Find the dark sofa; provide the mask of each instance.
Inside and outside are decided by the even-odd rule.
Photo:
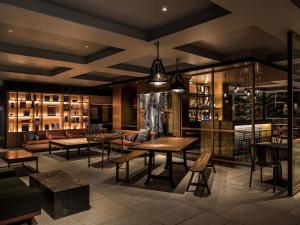
[[[1,169],[0,172],[0,225],[4,225],[22,221],[30,223],[33,218],[41,213],[41,195],[39,189],[30,189],[23,181],[16,177],[15,173],[13,169]]]
[[[49,140],[65,139],[72,138],[82,138],[86,137],[86,129],[71,129],[69,130],[53,130],[39,131],[35,132],[31,131],[24,133],[24,137],[22,145],[23,148],[31,152],[44,151],[48,150],[49,148]],[[53,150],[58,149],[58,147],[53,146]]]

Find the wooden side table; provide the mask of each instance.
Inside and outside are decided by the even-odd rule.
[[[6,152],[5,153],[1,158],[8,164],[8,168],[11,167],[12,164],[21,163],[22,163],[22,165],[30,170],[36,172],[37,174],[38,170],[38,156],[32,154],[32,153],[25,150],[10,150]],[[25,162],[29,162],[30,161],[35,161],[36,163],[36,168],[34,169],[31,167],[27,165],[25,165]]]

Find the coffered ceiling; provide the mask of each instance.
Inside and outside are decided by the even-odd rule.
[[[171,72],[175,70],[175,58],[181,57],[180,69],[220,62],[243,57],[253,56],[282,66],[286,65],[286,34],[290,29],[300,34],[300,10],[289,0],[264,1],[258,0],[243,0],[243,4],[238,0],[126,0],[84,0],[80,1],[66,0],[1,0],[0,5],[0,80],[20,80],[38,82],[56,83],[83,86],[98,86],[148,76],[152,60],[157,56],[153,41],[160,40],[160,54],[167,71]]]

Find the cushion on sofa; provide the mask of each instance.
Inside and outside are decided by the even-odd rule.
[[[81,138],[86,137],[86,133],[84,129],[74,129],[72,130],[67,130],[66,133],[67,137],[70,138]]]
[[[135,141],[138,135],[138,131],[127,131],[124,133],[125,139],[126,140],[131,141]]]
[[[36,139],[39,140],[47,140],[46,131],[36,131],[36,135],[37,135]]]
[[[46,135],[49,140],[54,139],[63,139],[67,138],[66,135],[66,131],[64,130],[47,130],[46,133]]]
[[[145,142],[150,140],[150,130],[146,129],[140,129],[137,137],[135,141],[141,143]]]
[[[32,141],[36,140],[36,136],[34,132],[27,132],[26,135],[27,135],[27,139],[28,141]]]
[[[26,144],[31,145],[47,144],[49,143],[49,140],[47,139],[43,139],[45,140],[39,140],[31,141],[27,141]]]

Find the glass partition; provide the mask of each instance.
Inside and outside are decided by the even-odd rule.
[[[236,161],[244,161],[248,162],[250,159],[249,155],[250,151],[251,137],[251,132],[252,128],[251,124],[252,112],[252,101],[251,94],[253,76],[251,63],[246,63],[244,64],[240,64],[230,68],[215,68],[214,79],[214,103],[215,107],[214,118],[214,155],[219,158]]]
[[[299,68],[300,62],[300,37],[294,34],[292,38],[292,65],[292,80],[293,96],[292,101],[293,99],[293,108],[292,113],[293,111],[292,122],[292,185],[294,190],[299,189],[300,185],[300,66]]]
[[[182,130],[183,136],[194,136],[199,137],[199,143],[200,151],[213,151],[212,132],[213,124],[212,119],[214,114],[213,99],[212,75],[211,71],[198,71],[192,76],[188,76],[189,82],[189,88],[188,92],[182,95]]]

